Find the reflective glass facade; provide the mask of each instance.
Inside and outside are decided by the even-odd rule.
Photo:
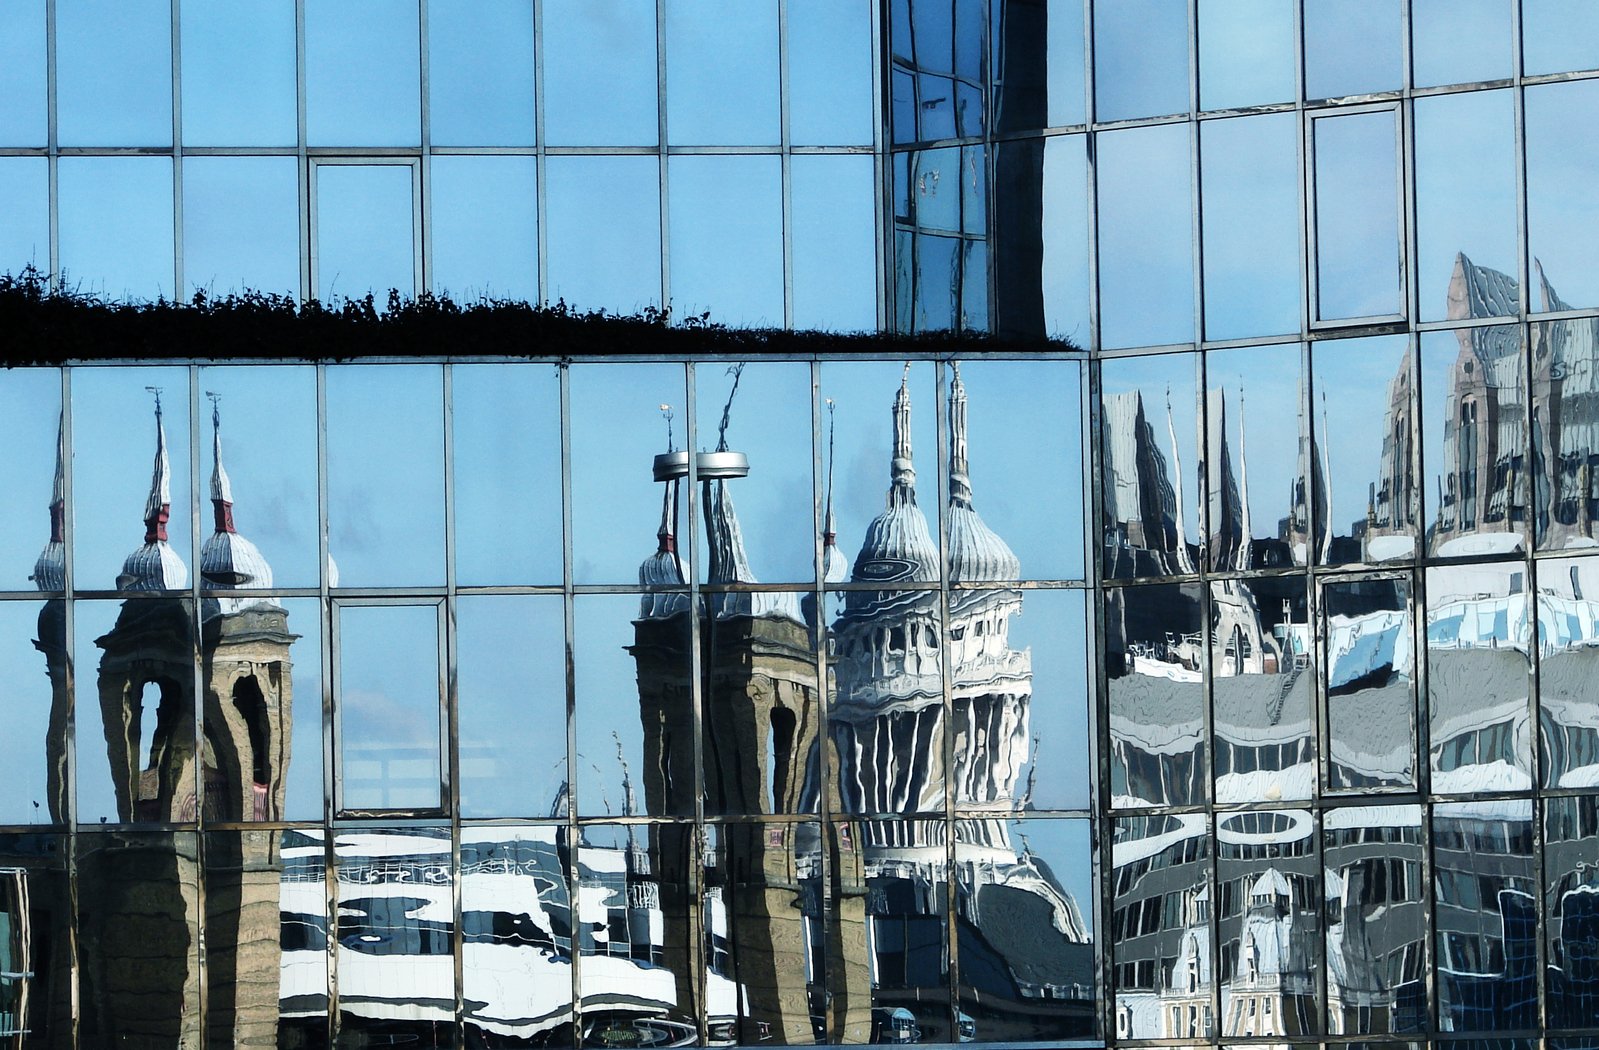
[[[0,375],[9,516],[0,535],[0,1038],[20,1047],[704,1045],[871,1042],[1548,1048],[1599,1046],[1599,686],[1593,685],[1599,520],[1599,250],[1594,249],[1599,14],[1572,0],[530,0],[487,4],[429,0],[44,0],[0,6],[0,270],[33,264],[79,290],[146,298],[253,288],[318,299],[430,290],[627,311],[654,306],[743,326],[1001,334],[1037,352],[945,345],[735,361],[615,355],[326,362],[208,360],[12,368]]]

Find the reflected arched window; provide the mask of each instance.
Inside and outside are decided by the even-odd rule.
[[[1461,403],[1459,426],[1457,437],[1457,463],[1460,476],[1461,512],[1460,527],[1464,529],[1474,528],[1477,520],[1477,437],[1478,407],[1475,400],[1469,399]]]

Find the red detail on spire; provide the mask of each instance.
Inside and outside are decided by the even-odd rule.
[[[64,541],[64,505],[60,501],[50,504],[50,542],[57,543]]]
[[[213,499],[215,530],[231,534],[236,533],[232,510],[233,504],[229,501]]]
[[[147,530],[145,536],[145,543],[160,542],[166,542],[168,538],[166,526],[170,516],[170,509],[169,504],[161,504],[160,509],[156,515],[146,521]]]
[[[675,536],[669,532],[663,532],[659,534],[658,553],[676,553],[676,543]]]

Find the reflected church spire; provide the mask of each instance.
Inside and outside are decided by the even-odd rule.
[[[31,577],[39,591],[59,591],[65,589],[65,558],[64,535],[65,509],[65,442],[63,413],[59,420],[54,475],[49,507],[50,523],[49,540],[36,561]]]
[[[185,588],[188,584],[188,570],[181,558],[168,542],[167,525],[170,515],[171,490],[170,485],[171,470],[166,441],[159,387],[149,387],[155,399],[156,444],[151,483],[144,511],[145,532],[143,545],[128,556],[117,580],[118,589],[124,591],[144,591]]]

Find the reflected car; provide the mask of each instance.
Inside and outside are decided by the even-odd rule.
[[[875,1044],[911,1044],[919,1042],[922,1033],[913,1014],[907,1008],[899,1007],[894,1009],[880,1008],[873,1009],[873,1018],[871,1042]]]

